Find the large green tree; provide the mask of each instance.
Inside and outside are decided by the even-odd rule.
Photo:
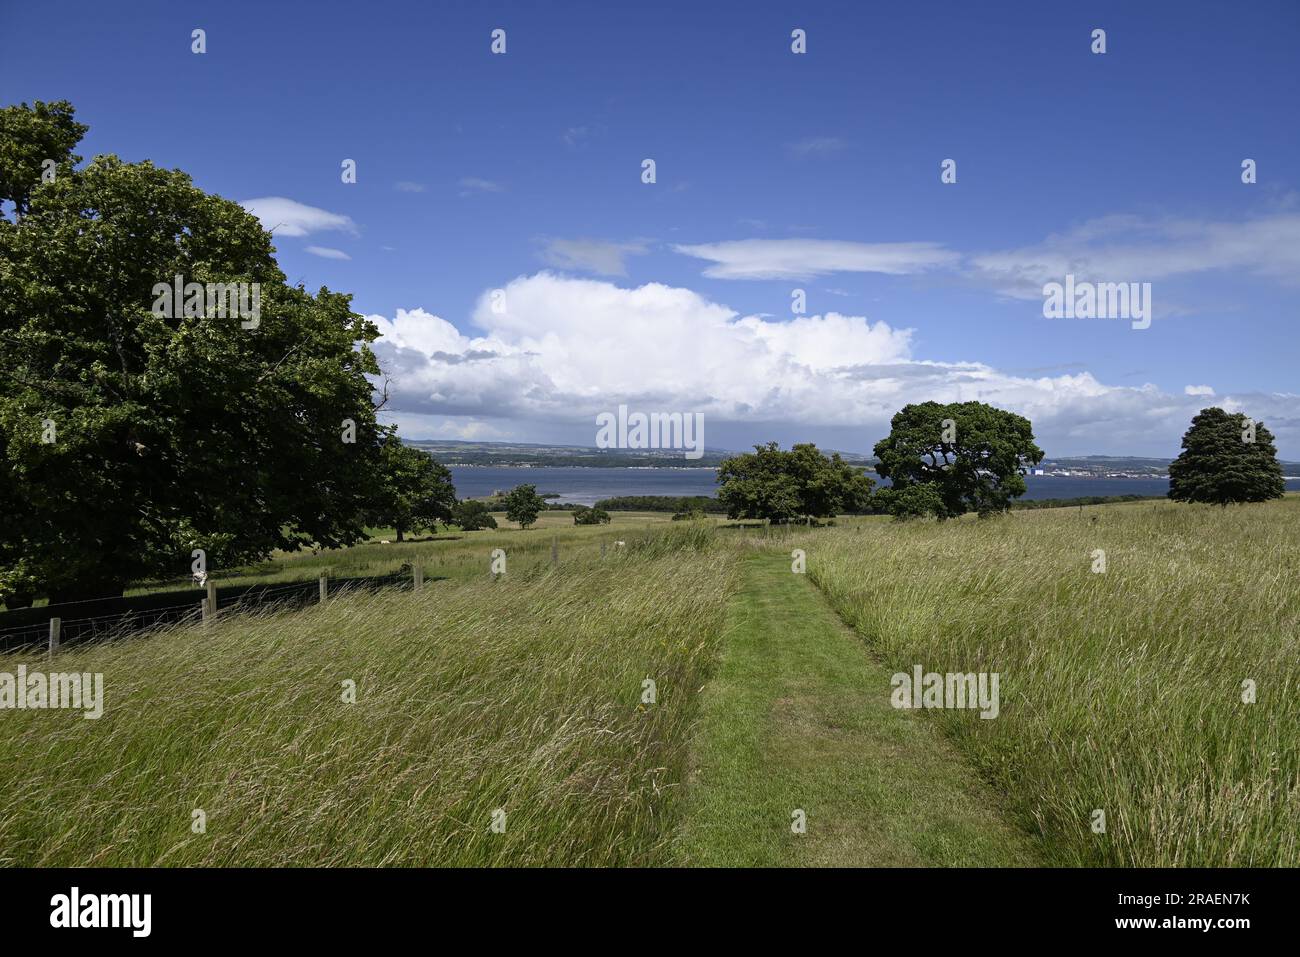
[[[406,532],[436,529],[438,523],[451,524],[457,501],[450,471],[425,451],[404,445],[395,435],[389,435],[381,446],[382,482],[375,496],[375,503],[369,517],[375,525],[394,528],[398,541],[403,541]]]
[[[865,511],[870,498],[873,481],[859,469],[844,461],[837,452],[828,457],[812,444],[797,444],[787,451],[781,450],[776,442],[755,446],[755,451],[727,458],[718,467],[719,498],[731,518],[758,518],[780,523],[794,519],[829,517],[844,511]]]
[[[42,593],[57,601],[116,594],[130,581],[187,572],[192,549],[205,549],[210,567],[221,568],[313,541],[328,547],[350,544],[362,537],[364,512],[379,481],[379,439],[369,375],[380,371],[368,344],[377,337],[376,327],[350,309],[350,296],[289,286],[275,261],[269,233],[238,204],[201,191],[182,173],[102,155],[76,170],[67,129],[71,109],[43,118],[40,111],[14,106],[0,125],[0,183],[25,215],[0,219],[0,506],[0,591],[14,605]],[[195,308],[160,308],[156,288],[180,275],[186,283],[247,283],[246,290],[259,290],[259,318],[224,314],[201,297]],[[32,155],[63,146],[54,180],[29,183]]]
[[[913,514],[920,504],[943,520],[972,511],[984,515],[1009,509],[1011,499],[1025,493],[1024,470],[1042,460],[1044,452],[1035,445],[1030,421],[1024,417],[978,402],[942,404],[933,401],[906,406],[892,417],[890,434],[874,446],[878,474],[891,480],[892,490],[881,492],[883,501]],[[936,495],[907,493],[909,486],[929,485]]]
[[[1169,497],[1177,501],[1209,503],[1221,505],[1264,501],[1283,496],[1285,486],[1281,465],[1277,458],[1273,435],[1260,423],[1255,423],[1242,413],[1229,413],[1219,407],[1210,407],[1196,415],[1182,440],[1182,452],[1171,464]]]

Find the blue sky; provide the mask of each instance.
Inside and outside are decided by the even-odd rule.
[[[1029,416],[1047,453],[1173,454],[1194,411],[1212,403],[1254,415],[1276,432],[1283,457],[1300,458],[1296,298],[1300,282],[1300,2],[1210,3],[584,3],[554,3],[173,3],[4,5],[3,102],[69,98],[91,130],[80,150],[185,169],[202,188],[248,204],[275,231],[279,260],[290,280],[346,291],[386,332],[378,350],[392,378],[391,414],[405,436],[594,443],[594,416],[623,402],[646,411],[704,411],[709,446],[735,448],[774,438],[867,452],[905,402],[979,398]],[[1044,319],[1041,285],[1068,272],[1100,282],[1151,282],[1155,321],[1145,330],[1123,320]],[[506,29],[506,54],[490,53],[492,29]],[[807,31],[807,54],[791,53],[792,29]],[[1258,183],[1241,183],[1242,159],[1256,160]],[[957,183],[940,183],[940,163],[956,160]],[[806,291],[807,314],[791,313],[792,290]],[[1091,53],[1093,28],[1106,30],[1106,54]],[[341,182],[342,160],[357,161],[357,183]],[[207,53],[191,53],[193,29],[206,30]],[[641,182],[643,159],[655,159],[657,182]],[[502,313],[491,309],[491,290],[505,290]]]

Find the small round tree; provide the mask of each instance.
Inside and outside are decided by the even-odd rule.
[[[519,524],[521,529],[526,529],[535,522],[546,504],[544,499],[537,494],[535,485],[519,485],[504,496],[502,502],[508,520]]]
[[[1225,505],[1234,503],[1259,502],[1281,497],[1285,486],[1272,435],[1265,427],[1241,413],[1229,413],[1219,407],[1210,407],[1196,415],[1182,441],[1182,452],[1171,464],[1169,498],[1178,501]]]
[[[464,532],[498,528],[497,523],[485,503],[475,500],[467,499],[458,503],[453,512],[453,522]]]
[[[597,525],[610,523],[611,517],[608,512],[601,508],[579,505],[572,510],[575,525]]]

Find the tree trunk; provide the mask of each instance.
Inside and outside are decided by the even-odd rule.
[[[401,525],[397,525],[395,529],[396,533],[396,539],[399,543],[404,541],[404,529]]]

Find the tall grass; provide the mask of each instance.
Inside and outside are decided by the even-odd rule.
[[[413,562],[424,565],[428,574],[470,580],[485,574],[492,549],[505,548],[512,557],[536,564],[549,563],[552,540],[558,543],[561,561],[598,555],[602,541],[611,547],[613,542],[658,527],[668,527],[668,516],[655,513],[614,513],[612,525],[575,526],[569,512],[543,511],[536,525],[524,531],[508,523],[503,513],[497,514],[499,529],[464,532],[454,528],[420,536],[398,543],[392,530],[373,529],[371,540],[348,548],[278,552],[264,562],[229,569],[211,568],[212,577],[221,585],[274,584],[314,580],[323,572],[337,577],[388,575]],[[128,590],[128,594],[195,589],[187,564],[180,571],[187,573],[169,581],[139,583]]]
[[[27,658],[29,668],[104,673],[107,703],[102,719],[86,721],[79,712],[11,711],[0,713],[0,864],[17,865],[640,865],[660,861],[676,824],[689,729],[718,646],[725,601],[736,585],[730,553],[671,538],[661,546],[567,559],[558,570],[527,562],[498,582],[488,580],[485,554],[477,581],[431,583],[422,592],[352,593],[300,612],[219,618],[214,624],[60,654],[52,664]],[[655,704],[641,702],[646,677],[658,686]],[[196,808],[206,812],[206,834],[191,830]],[[356,704],[343,702],[343,681],[356,682]],[[490,830],[497,809],[505,810],[505,833]],[[21,658],[0,656],[0,671],[14,671]]]
[[[1225,509],[1164,503],[1016,513],[1001,519],[936,524],[875,522],[790,537],[790,545],[807,549],[809,575],[893,671],[1000,672],[1001,715],[984,721],[971,711],[927,711],[942,724],[981,772],[1001,790],[1025,827],[1040,835],[1051,862],[1063,865],[1176,866],[1300,865],[1300,497],[1277,502]],[[1244,680],[1257,684],[1257,702],[1242,702]],[[1094,550],[1105,550],[1106,571],[1093,573]],[[1093,810],[1105,812],[1105,833],[1092,831]]]

